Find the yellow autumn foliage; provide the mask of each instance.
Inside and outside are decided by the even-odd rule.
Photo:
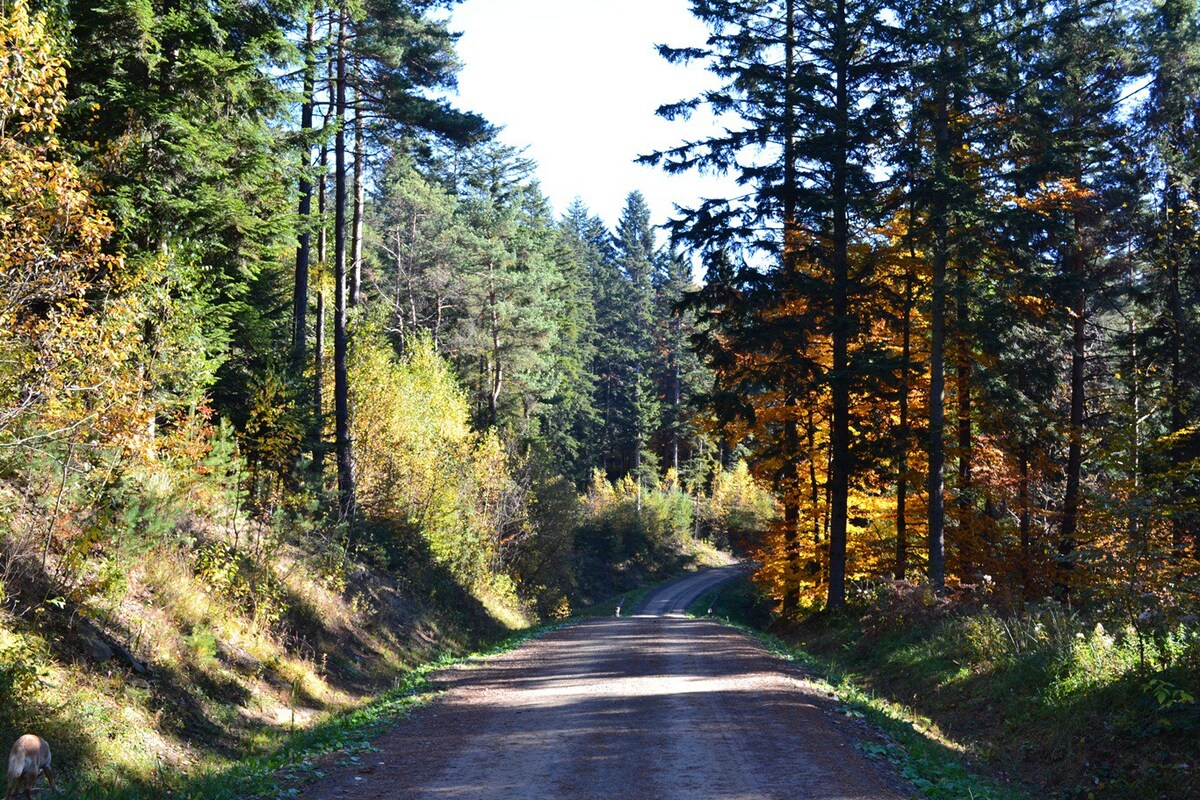
[[[138,427],[140,386],[127,342],[135,335],[138,315],[132,297],[119,286],[120,257],[104,251],[114,226],[96,205],[77,167],[62,150],[55,135],[65,102],[66,67],[43,14],[31,15],[24,0],[19,0],[6,12],[0,12],[0,439],[82,439],[120,443],[123,436]]]
[[[359,507],[367,518],[394,521],[420,534],[435,560],[449,567],[467,585],[503,583],[501,562],[505,540],[518,536],[524,524],[524,502],[509,470],[505,448],[493,432],[479,433],[471,429],[468,400],[448,367],[427,338],[412,341],[405,359],[397,359],[389,346],[362,336],[349,370],[355,409],[352,424]]]

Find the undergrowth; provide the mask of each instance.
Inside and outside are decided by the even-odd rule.
[[[433,673],[453,666],[501,654],[582,619],[612,615],[618,603],[631,612],[657,584],[652,584],[617,595],[564,619],[532,627],[510,635],[498,643],[465,655],[448,652],[397,676],[393,688],[360,707],[328,716],[310,727],[294,731],[275,746],[234,762],[215,761],[189,774],[164,768],[117,786],[83,782],[65,786],[65,796],[81,796],[96,800],[279,800],[296,796],[304,785],[323,776],[330,754],[341,754],[333,767],[356,763],[363,754],[374,749],[371,742],[407,717],[412,711],[438,696],[429,679]]]
[[[1038,798],[1080,800],[1182,800],[1200,796],[1200,703],[1200,634],[1193,623],[1153,629],[1044,601],[1005,613],[982,602],[956,602],[927,596],[916,586],[885,587],[840,613],[818,613],[792,626],[775,621],[749,581],[723,594],[714,613],[780,634],[793,657],[829,681],[842,696],[875,709],[889,731],[898,725],[943,749],[948,758],[967,760],[1002,778],[1020,779]],[[966,797],[956,780],[935,773],[923,774],[930,797]]]

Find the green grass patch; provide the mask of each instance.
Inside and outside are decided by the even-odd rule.
[[[865,704],[886,719],[880,725],[910,752],[900,767],[933,797],[1006,797],[1018,781],[1040,800],[1190,800],[1200,795],[1200,630],[1192,623],[1138,629],[1132,621],[1114,620],[1047,601],[1002,612],[981,601],[955,602],[929,595],[920,586],[885,585],[875,594],[840,612],[815,614],[793,625],[762,621],[765,603],[747,581],[741,588],[730,587],[720,596],[702,598],[691,610],[702,614],[715,602],[714,615],[780,635],[774,641],[802,665],[826,679],[844,700]],[[948,772],[956,762],[997,779],[977,788]],[[896,723],[919,735],[916,739],[894,733]]]

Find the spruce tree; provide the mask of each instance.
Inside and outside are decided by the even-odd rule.
[[[565,226],[575,242],[582,259],[583,275],[592,300],[595,321],[591,336],[591,362],[588,368],[593,380],[591,405],[597,418],[598,438],[595,466],[600,468],[610,477],[616,477],[624,471],[623,457],[625,444],[622,382],[626,334],[624,316],[629,307],[627,302],[628,288],[617,261],[612,235],[600,218],[590,214],[584,205],[577,201],[568,210]]]
[[[67,1],[62,8],[74,31],[68,69],[69,112],[62,128],[63,137],[89,166],[102,189],[99,198],[117,225],[117,239],[134,269],[152,270],[162,294],[179,301],[176,314],[201,315],[209,335],[179,351],[204,362],[181,368],[150,355],[143,366],[165,403],[171,395],[206,392],[212,364],[221,364],[211,394],[217,409],[239,423],[246,419],[251,383],[287,349],[287,295],[288,271],[283,268],[292,218],[287,186],[295,164],[290,139],[276,123],[286,107],[287,95],[272,72],[275,65],[288,63],[293,51],[285,35],[295,22],[274,5],[220,1],[201,5],[156,0],[143,4]],[[141,331],[146,354],[161,353],[172,333],[170,314]],[[185,388],[165,374],[160,382],[152,376],[160,369],[204,384]]]
[[[1120,219],[1132,211],[1122,161],[1129,162],[1125,149],[1128,140],[1119,112],[1122,79],[1129,73],[1129,54],[1125,39],[1125,19],[1117,6],[1099,6],[1067,0],[1051,10],[1048,41],[1038,65],[1040,80],[1034,124],[1039,127],[1035,161],[1042,172],[1040,182],[1048,211],[1050,254],[1060,269],[1057,296],[1069,335],[1066,342],[1071,361],[1067,384],[1069,399],[1066,411],[1067,453],[1057,549],[1059,569],[1056,580],[1060,596],[1069,592],[1077,548],[1088,432],[1086,426],[1089,365],[1096,305],[1112,280],[1113,255],[1126,227]]]
[[[794,290],[816,314],[813,320],[830,344],[831,364],[812,379],[828,391],[831,419],[829,491],[830,513],[828,605],[844,604],[849,491],[853,466],[850,395],[866,376],[864,354],[851,348],[862,326],[855,299],[871,279],[864,233],[880,216],[876,153],[892,133],[886,100],[893,70],[885,44],[890,36],[881,4],[849,4],[842,0],[781,0],[777,2],[726,1],[693,3],[693,12],[711,31],[706,47],[659,50],[675,64],[700,60],[723,81],[720,88],[659,110],[667,118],[683,117],[703,105],[718,114],[736,115],[743,122],[721,135],[648,156],[645,160],[675,172],[696,168],[735,173],[747,191],[739,198],[709,200],[683,214],[673,226],[680,241],[703,253],[729,252],[735,260],[746,259],[730,276],[740,288],[764,283],[756,262],[769,257],[771,289],[760,294],[765,300]],[[786,422],[783,442],[798,440],[797,421]]]
[[[623,328],[620,385],[622,393],[620,408],[629,438],[626,444],[629,468],[635,475],[639,487],[653,476],[654,465],[645,465],[650,437],[659,427],[660,413],[655,376],[656,355],[655,288],[658,254],[649,208],[640,192],[634,191],[628,195],[617,228],[614,241],[617,262],[626,283],[625,300],[621,311]],[[650,468],[643,474],[644,465]]]

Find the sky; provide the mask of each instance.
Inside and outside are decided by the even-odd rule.
[[[658,225],[674,214],[674,204],[690,205],[702,197],[727,196],[733,186],[731,179],[691,174],[671,176],[658,169],[633,163],[638,155],[678,144],[716,129],[713,119],[705,114],[687,122],[667,122],[654,115],[659,105],[694,96],[716,80],[699,65],[671,66],[654,49],[659,42],[676,46],[704,44],[706,29],[690,15],[688,0],[466,0],[452,12],[451,29],[462,33],[457,50],[463,63],[456,104],[506,128],[500,138],[508,144],[528,148],[526,155],[539,163],[538,178],[558,213],[562,213],[576,196],[614,227],[627,194],[636,188],[645,195]]]

